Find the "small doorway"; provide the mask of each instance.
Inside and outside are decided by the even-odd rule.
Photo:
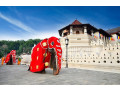
[[[76,34],[80,34],[80,32],[78,31],[76,31]]]

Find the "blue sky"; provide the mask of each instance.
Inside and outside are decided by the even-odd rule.
[[[101,28],[105,30],[106,30],[118,27],[120,26],[120,7],[111,6],[111,7],[106,6],[108,7],[89,6],[91,7],[83,6],[60,6],[37,6],[16,6],[10,7],[4,6],[0,6],[0,40],[24,40],[40,38],[47,38],[53,36],[59,37],[58,30],[67,25],[72,23],[76,18],[83,24],[88,23],[96,27],[97,28]]]

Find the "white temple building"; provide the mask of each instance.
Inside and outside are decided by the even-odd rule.
[[[65,38],[67,37],[69,39],[68,50],[68,65],[75,64],[79,65],[83,64],[92,65],[99,65],[116,66],[120,66],[120,45],[119,41],[120,39],[119,35],[120,37],[119,31],[120,33],[120,29],[113,33],[111,33],[111,30],[106,31],[102,29],[98,29],[93,26],[89,24],[83,24],[77,20],[76,19],[73,23],[66,26],[59,30],[59,35],[61,36],[60,40],[63,52],[63,54],[62,56],[64,60],[66,60],[66,51]],[[66,61],[63,61],[63,64],[67,62]]]

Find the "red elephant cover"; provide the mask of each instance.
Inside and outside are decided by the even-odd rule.
[[[62,51],[59,39],[55,37],[50,37],[52,38],[45,39],[36,45],[33,49],[31,53],[31,57],[30,70],[32,72],[38,72],[44,70],[46,68],[48,68],[48,66],[45,66],[46,61],[48,63],[50,63],[51,58],[51,54],[49,50],[50,49],[54,49],[56,53],[57,63],[57,67],[59,70],[60,72],[61,67],[61,63]]]
[[[7,54],[6,58],[5,63],[8,63],[10,59],[10,55],[12,55],[13,64],[14,63],[16,63],[16,59],[15,61],[16,57],[16,50],[12,50],[11,52]]]

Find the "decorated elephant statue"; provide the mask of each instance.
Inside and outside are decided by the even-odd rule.
[[[13,63],[16,63],[16,50],[12,50],[11,52],[7,54],[5,61],[6,65],[13,65]]]
[[[53,69],[53,74],[55,75],[59,74],[59,73],[61,69],[61,65],[62,51],[60,42],[58,38],[55,37],[51,37],[43,40],[35,46],[33,48],[31,52],[31,60],[29,70],[32,72],[45,72],[45,68],[49,68]]]

